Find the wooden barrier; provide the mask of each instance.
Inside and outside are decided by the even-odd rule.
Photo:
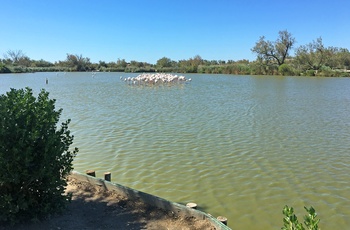
[[[104,178],[105,180],[110,182],[111,180],[111,172],[107,172],[105,173],[104,174]]]
[[[223,216],[218,216],[217,218],[219,221],[227,226],[227,218]]]
[[[104,183],[102,179],[95,180],[95,178],[91,181],[93,179],[86,178],[89,183],[94,183],[99,185],[103,185],[106,189],[111,191],[115,190],[122,193],[126,196],[133,198],[140,198],[144,202],[165,210],[171,210],[178,213],[182,212],[183,215],[192,215],[196,214],[196,218],[202,219],[207,218],[211,219],[212,224],[215,218],[208,214],[203,213],[199,210],[198,213],[194,213],[188,210],[197,209],[197,204],[192,202],[186,204],[186,207],[190,209],[187,210],[183,209],[179,204],[171,202],[155,196],[139,191],[117,184],[112,184]],[[231,229],[227,227],[227,218],[223,216],[218,216],[215,221],[219,221],[224,226],[216,226],[220,229]],[[104,172],[104,180],[110,182],[111,180],[111,172]],[[96,177],[96,174],[94,170],[86,170],[86,174],[93,177]],[[84,180],[84,177],[77,172],[74,172],[75,177],[79,178],[80,180]]]
[[[96,177],[95,171],[93,170],[86,170],[86,174],[93,177]]]

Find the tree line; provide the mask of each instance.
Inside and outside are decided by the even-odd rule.
[[[294,47],[296,39],[287,30],[279,32],[279,35],[276,41],[272,41],[266,40],[264,36],[260,37],[251,51],[257,55],[256,64],[257,69],[255,72],[259,74],[269,74],[292,75],[323,76],[350,76],[350,53],[348,49],[335,47],[325,47],[321,37],[307,44],[296,47],[294,56],[290,56],[290,50]]]
[[[123,59],[119,59],[114,62],[99,61],[98,63],[91,63],[90,58],[75,54],[67,54],[65,60],[53,63],[43,60],[32,60],[20,50],[9,50],[0,61],[0,73],[41,72],[70,71],[93,71],[116,72],[168,72],[191,73],[226,74],[255,75],[279,75],[302,76],[315,76],[346,77],[350,77],[350,53],[348,49],[336,47],[327,47],[324,45],[321,37],[317,38],[309,43],[295,47],[296,40],[289,31],[279,31],[276,41],[266,40],[265,36],[260,37],[251,50],[256,56],[256,60],[252,61],[246,60],[240,60],[236,61],[232,60],[206,60],[197,55],[186,60],[174,61],[167,57],[163,57],[157,60],[156,64],[152,64],[145,62],[140,62],[133,60],[128,62]],[[294,55],[290,55],[292,50],[294,50]]]

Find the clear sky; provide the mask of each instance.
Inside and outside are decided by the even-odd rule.
[[[204,59],[211,60],[238,60],[243,59],[256,60],[251,51],[259,37],[264,35],[268,40],[276,40],[279,31],[287,30],[297,39],[296,47],[313,41],[321,36],[325,45],[350,49],[350,0],[291,0],[287,1],[277,0],[144,0],[0,0],[0,57],[9,50],[21,50],[30,58],[36,60],[42,59],[52,62],[66,59],[66,54],[76,54],[91,58],[92,62],[104,61],[108,62],[123,59],[127,61],[135,60],[155,64],[158,59],[166,57],[176,61],[190,58],[199,55]]]

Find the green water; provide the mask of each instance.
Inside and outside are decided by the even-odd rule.
[[[350,79],[338,78],[322,78],[216,75],[184,75],[193,82],[171,86],[146,87],[130,85],[120,80],[120,76],[134,76],[138,74],[110,73],[38,73],[34,74],[0,75],[0,94],[12,88],[31,87],[37,92],[41,88],[48,90],[52,98],[57,98],[57,108],[63,108],[62,119],[72,118],[70,128],[75,137],[74,146],[79,147],[80,151],[74,162],[75,170],[83,172],[88,169],[96,170],[97,176],[102,177],[104,172],[110,171],[114,182],[181,203],[196,202],[200,209],[215,216],[227,216],[229,226],[233,229],[280,229],[283,225],[281,212],[284,205],[293,206],[300,220],[305,213],[303,206],[313,206],[321,219],[320,225],[321,229],[347,229],[350,224],[350,157]],[[47,77],[50,84],[44,84]]]

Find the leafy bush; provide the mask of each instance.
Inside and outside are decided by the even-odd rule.
[[[63,122],[59,130],[56,125],[59,120],[62,109],[55,111],[55,99],[49,99],[49,93],[42,89],[37,98],[34,98],[31,88],[27,88],[18,90],[12,89],[4,95],[0,95],[0,207],[0,222],[14,224],[17,222],[25,220],[37,220],[52,214],[58,213],[64,209],[70,197],[64,194],[64,186],[66,186],[66,177],[71,172],[73,159],[78,151],[77,147],[70,152],[69,147],[73,142],[73,137],[68,129],[69,120]]]
[[[305,72],[306,76],[315,76],[316,75],[316,71],[314,70],[310,70],[312,69],[308,70]]]
[[[11,72],[16,73],[21,73],[28,72],[26,67],[18,66],[11,66],[9,67]]]
[[[0,73],[10,73],[11,71],[2,63],[0,63]]]
[[[294,75],[294,71],[292,67],[290,65],[283,63],[285,64],[283,64],[278,67],[278,71],[281,75],[286,76],[292,76]]]
[[[306,229],[303,224],[298,221],[297,217],[294,213],[293,207],[288,208],[287,204],[283,209],[283,213],[285,216],[283,219],[284,225],[285,226],[280,229],[285,230],[319,230],[318,225],[320,219],[316,219],[317,215],[316,210],[312,207],[308,208],[304,207],[308,214],[304,216],[304,223],[306,227]]]

